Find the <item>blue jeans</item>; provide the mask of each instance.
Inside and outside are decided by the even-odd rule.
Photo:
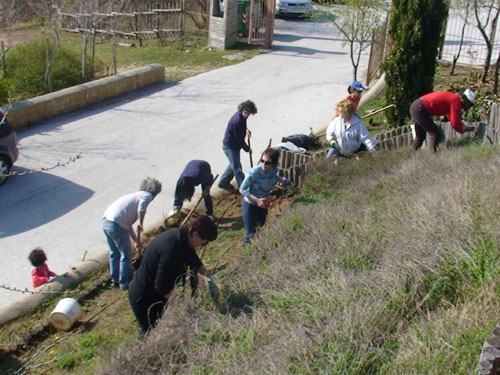
[[[251,237],[256,231],[258,227],[264,226],[268,211],[266,208],[261,208],[256,205],[251,204],[243,200],[242,205],[242,211],[243,221],[246,233],[245,238],[242,244],[242,247],[250,243],[251,241]]]
[[[109,259],[111,279],[115,285],[119,285],[121,289],[126,289],[131,281],[133,276],[132,262],[132,251],[130,241],[130,235],[128,231],[124,229],[114,222],[103,219],[102,223],[102,227],[107,239],[108,244],[110,248],[110,255]]]
[[[240,158],[240,151],[224,147],[223,146],[223,150],[228,159],[230,163],[229,165],[221,177],[219,185],[221,186],[225,186],[229,185],[233,177],[235,177],[239,189],[245,177],[242,168]]]

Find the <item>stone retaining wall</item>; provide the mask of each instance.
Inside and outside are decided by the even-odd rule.
[[[152,64],[147,66],[97,80],[64,89],[59,91],[18,102],[12,104],[9,110],[8,117],[9,122],[15,129],[50,118],[84,107],[94,104],[106,99],[133,91],[150,85],[157,82],[163,82],[165,79],[165,67],[159,64]],[[8,106],[4,106],[0,108],[4,113],[8,110]]]

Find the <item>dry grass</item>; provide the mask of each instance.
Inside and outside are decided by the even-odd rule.
[[[423,152],[414,157],[409,153],[379,153],[334,169],[326,162],[318,163],[310,173],[302,203],[262,230],[258,239],[242,253],[237,261],[217,274],[226,300],[223,307],[215,307],[204,292],[193,300],[180,294],[168,309],[160,326],[143,342],[131,347],[122,347],[112,360],[101,369],[101,374],[379,374],[469,374],[475,369],[482,342],[498,318],[499,266],[500,156],[497,149],[485,149],[474,146],[446,151],[437,157]]]

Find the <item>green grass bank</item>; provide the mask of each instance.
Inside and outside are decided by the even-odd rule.
[[[482,344],[499,320],[500,224],[497,219],[500,208],[500,154],[498,149],[470,145],[465,147],[445,150],[436,156],[424,151],[412,156],[411,151],[381,152],[334,167],[326,160],[317,162],[311,169],[302,189],[303,196],[279,219],[269,222],[252,245],[242,250],[236,260],[215,275],[224,295],[224,304],[217,307],[203,290],[193,300],[180,290],[171,303],[157,329],[142,342],[129,340],[100,365],[99,374],[360,374],[471,374],[475,371]]]

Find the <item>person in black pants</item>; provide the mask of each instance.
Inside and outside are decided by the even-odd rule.
[[[189,268],[196,274],[207,276],[207,270],[196,253],[197,249],[217,238],[217,228],[213,221],[207,216],[199,216],[180,228],[172,228],[160,234],[151,241],[146,250],[145,255],[138,270],[129,286],[129,301],[143,334],[156,325],[156,323],[161,317],[169,297],[178,281],[182,280]]]
[[[213,205],[210,193],[211,186],[213,183],[214,178],[211,172],[211,168],[208,162],[201,160],[192,160],[186,165],[177,182],[174,199],[173,208],[169,213],[168,216],[174,216],[178,215],[183,205],[184,200],[190,201],[194,193],[194,188],[201,184],[202,192],[204,199],[206,214],[208,216],[213,220]]]

